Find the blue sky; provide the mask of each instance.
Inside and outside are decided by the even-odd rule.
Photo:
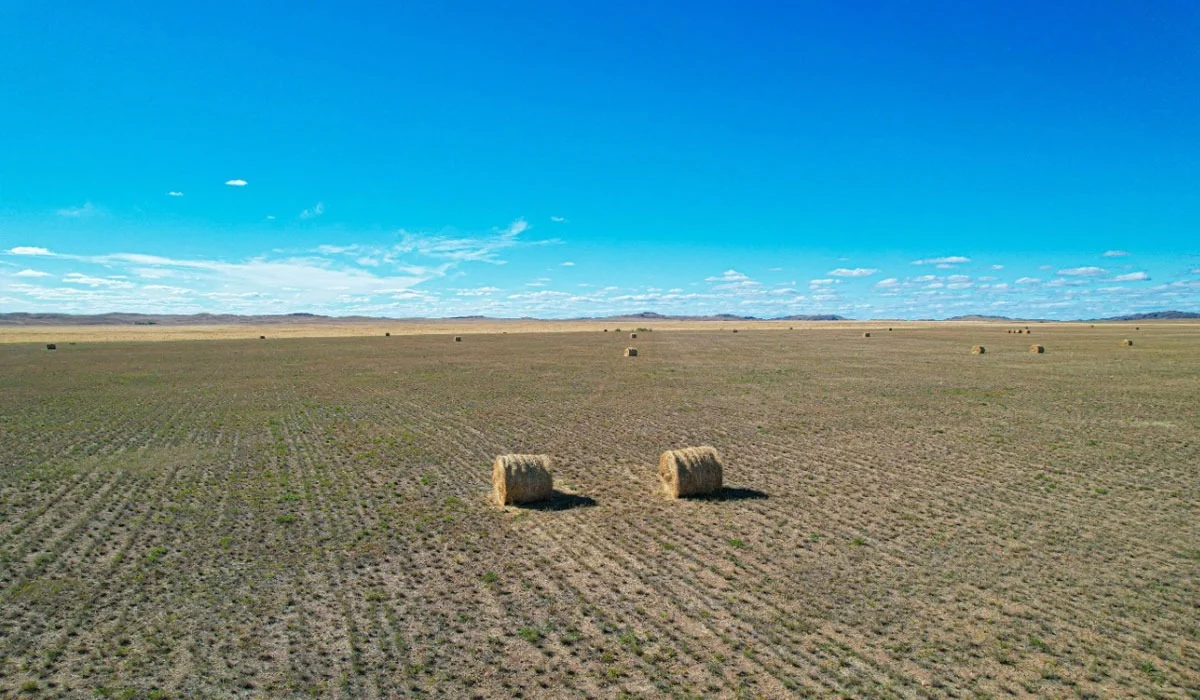
[[[344,3],[14,3],[0,12],[0,311],[320,313],[401,316],[466,315],[568,317],[622,312],[784,314],[835,313],[855,317],[923,318],[972,313],[1071,318],[1200,306],[1200,6],[1193,2],[699,3],[682,12],[675,3],[613,2],[410,3],[351,8]]]

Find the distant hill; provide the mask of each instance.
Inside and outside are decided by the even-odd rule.
[[[1092,319],[1096,321],[1133,321],[1156,320],[1169,320],[1200,319],[1200,313],[1192,312],[1172,311],[1166,311],[1134,314],[1098,319]]]

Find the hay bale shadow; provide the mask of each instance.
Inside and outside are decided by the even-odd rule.
[[[560,511],[593,506],[597,504],[596,500],[590,497],[576,494],[570,494],[555,490],[549,498],[535,502],[523,504],[518,504],[514,507],[523,509],[545,511]]]
[[[724,487],[720,490],[710,494],[701,494],[682,497],[693,500],[714,501],[718,502],[731,501],[754,500],[764,500],[769,498],[768,493],[754,489],[735,487]]]

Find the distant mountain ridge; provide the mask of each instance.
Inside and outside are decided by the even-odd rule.
[[[115,312],[102,314],[84,314],[11,312],[0,314],[0,326],[53,326],[84,325],[93,326],[157,325],[170,326],[295,324],[302,323],[359,323],[393,321],[424,322],[449,321],[494,321],[517,320],[634,322],[645,321],[701,321],[724,322],[753,321],[847,321],[852,319],[833,314],[793,315],[768,318],[733,314],[694,315],[667,315],[654,312],[564,319],[498,318],[475,315],[440,318],[424,317],[395,318],[360,316],[331,316],[302,312],[280,315],[250,315],[202,313],[186,315],[178,314],[148,314]],[[1081,322],[1105,322],[1200,319],[1200,313],[1169,310],[1093,319],[1076,319]],[[951,321],[1011,322],[1053,322],[1048,319],[1026,319],[987,315],[961,315],[940,320]]]

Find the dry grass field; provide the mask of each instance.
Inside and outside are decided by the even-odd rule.
[[[217,696],[668,697],[1200,697],[1200,326],[1181,324],[1034,326],[1032,339],[989,324],[897,325],[727,331],[639,331],[637,359],[621,356],[629,334],[590,332],[420,335],[320,338],[221,339],[171,342],[89,342],[48,331],[58,350],[22,341],[0,344],[0,696],[203,697]],[[717,498],[669,501],[659,495],[656,460],[663,449],[705,443],[723,452],[727,490]],[[544,507],[498,509],[487,500],[495,454],[549,453],[561,495]]]

